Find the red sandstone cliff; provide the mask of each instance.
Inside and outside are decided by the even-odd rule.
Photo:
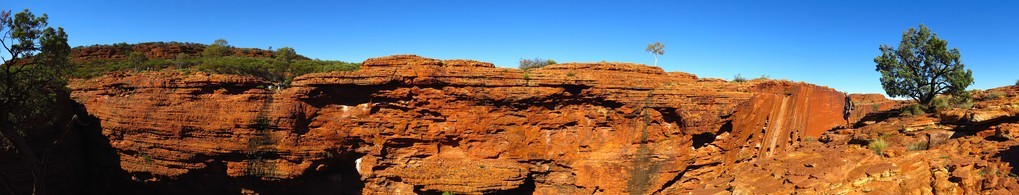
[[[263,89],[268,84],[251,77],[163,72],[114,75],[71,83],[72,96],[101,121],[101,129],[119,158],[119,166],[137,181],[167,192],[181,193],[199,191],[218,193],[261,192],[394,194],[438,192],[483,193],[590,194],[716,192],[839,192],[842,181],[870,177],[851,174],[823,176],[808,173],[787,176],[801,179],[782,180],[767,189],[748,181],[776,182],[747,175],[764,166],[766,172],[781,165],[758,166],[763,162],[812,162],[796,155],[852,154],[868,162],[879,162],[865,150],[845,145],[822,147],[815,141],[830,130],[856,121],[863,117],[844,118],[845,95],[829,88],[802,83],[758,80],[742,83],[700,79],[686,73],[667,73],[656,67],[623,63],[571,63],[554,65],[525,72],[470,60],[439,60],[407,55],[368,59],[358,71],[311,74],[294,79],[293,87],[280,91]],[[858,116],[895,107],[899,103],[869,96],[853,96],[853,101],[866,102],[869,109],[852,111]],[[812,165],[827,170],[838,170],[851,165],[825,163]],[[806,185],[804,181],[818,182],[818,177],[827,185]]]

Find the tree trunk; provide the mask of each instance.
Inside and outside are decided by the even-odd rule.
[[[31,166],[31,172],[33,176],[33,194],[38,195],[43,195],[45,190],[45,174],[39,160],[31,149],[24,137],[20,136],[14,129],[13,125],[8,121],[9,117],[9,112],[0,112],[0,136],[2,136],[9,140],[18,152],[20,154],[27,160],[28,160]]]

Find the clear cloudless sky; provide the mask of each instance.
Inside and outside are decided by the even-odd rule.
[[[539,57],[565,62],[619,61],[652,64],[653,56],[643,51],[647,44],[660,41],[666,45],[665,54],[657,64],[667,71],[691,72],[700,76],[730,79],[737,74],[751,78],[767,75],[773,78],[809,82],[855,93],[883,93],[873,61],[881,44],[897,45],[904,30],[925,23],[951,46],[961,49],[963,63],[974,72],[975,83],[970,89],[984,89],[1014,84],[1019,76],[1019,3],[1012,1],[652,1],[539,1],[524,0],[504,1],[385,1],[381,0],[331,1],[178,0],[174,1],[140,0],[115,1],[2,0],[0,8],[18,11],[27,8],[37,14],[48,13],[51,26],[65,27],[72,46],[129,42],[171,41],[209,43],[222,37],[236,47],[275,48],[287,46],[294,48],[301,54],[314,58],[359,62],[367,58],[396,54],[412,54],[441,59],[472,59],[492,62],[501,67],[516,67],[519,59]]]

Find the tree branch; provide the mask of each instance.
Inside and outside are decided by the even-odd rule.
[[[50,153],[52,153],[53,149],[54,148],[60,145],[60,141],[64,139],[70,131],[71,127],[71,125],[79,121],[79,117],[75,114],[65,127],[59,138],[53,142],[53,143],[42,156],[42,163],[45,168]]]
[[[15,194],[9,183],[8,184],[9,177],[8,177],[2,172],[0,172],[0,187],[3,187],[5,193],[12,194],[12,195]]]

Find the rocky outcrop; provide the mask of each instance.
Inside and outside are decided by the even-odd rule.
[[[910,103],[910,101],[894,100],[887,99],[883,94],[850,94],[849,96],[853,108],[849,116],[851,123],[855,123],[871,121],[877,120],[871,114],[900,108]]]
[[[571,194],[586,193],[622,194],[678,193],[712,189],[725,191],[732,177],[727,169],[741,167],[759,157],[786,155],[807,137],[816,138],[826,131],[846,123],[843,114],[845,95],[829,88],[785,81],[755,80],[741,83],[699,78],[687,73],[668,73],[659,68],[627,63],[564,63],[526,71],[496,67],[490,63],[467,60],[438,60],[409,55],[397,55],[366,60],[359,71],[310,74],[296,78],[291,88],[280,90],[265,88],[270,84],[252,77],[164,72],[112,75],[90,80],[78,80],[71,83],[72,97],[83,104],[99,121],[99,127],[116,154],[117,168],[128,172],[134,182],[144,184],[145,189],[168,193],[203,192],[221,194],[258,192],[401,194],[433,192]]]
[[[757,93],[746,103],[740,105],[733,120],[733,134],[723,149],[730,152],[726,153],[726,164],[731,164],[751,158],[762,157],[769,157],[789,151],[801,141],[807,139],[817,139],[822,133],[850,123],[845,116],[846,95],[832,89],[803,84],[770,82],[760,85]]]

